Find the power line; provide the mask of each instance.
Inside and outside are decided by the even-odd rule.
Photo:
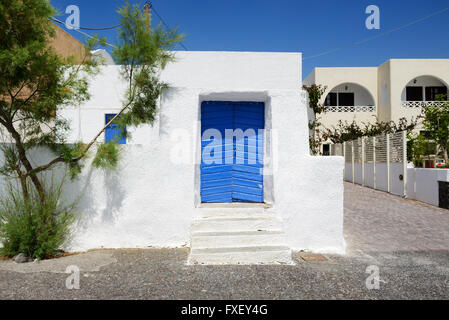
[[[96,31],[104,31],[113,29],[117,28],[121,26],[121,24],[116,25],[111,27],[99,28],[93,28],[81,27],[77,27],[77,29],[85,30]],[[63,24],[67,26],[65,23],[55,18],[51,18],[52,20],[61,24]]]
[[[75,31],[88,37],[92,39],[92,38],[96,38],[95,37],[89,34],[79,30],[74,29]],[[116,46],[107,42],[104,42],[104,44],[113,48],[117,48]]]
[[[410,26],[428,19],[435,16],[443,13],[449,10],[449,7],[442,9],[433,13],[418,19],[406,24],[389,30],[372,37],[371,37],[355,42],[343,47],[336,48],[332,50],[324,52],[311,56],[303,58],[303,60],[306,60],[315,58],[333,53],[347,48],[353,47],[358,45],[381,37],[387,35],[405,28]]]
[[[73,28],[73,26],[67,24],[55,18],[50,19],[67,27],[71,27],[74,30],[88,37],[92,38],[94,37],[90,35],[79,30],[101,31],[104,31],[113,29],[117,28],[121,26],[121,24],[119,24],[114,26],[102,28],[91,28],[81,27]],[[157,11],[154,7],[154,6],[151,2],[147,2],[146,5],[149,5],[163,24],[167,29],[171,30],[170,26],[169,26]],[[187,48],[183,43],[179,43],[182,48],[187,51],[189,50]],[[106,43],[108,45],[115,48],[116,46]]]
[[[74,28],[73,27],[73,26],[67,24],[57,19],[53,18],[50,19],[53,20],[68,27],[72,28],[71,31],[72,30],[73,30],[83,35],[92,39],[92,38],[96,38],[95,37],[87,33],[77,29],[78,28]],[[113,48],[116,48],[116,46],[107,42],[105,42],[105,44]]]

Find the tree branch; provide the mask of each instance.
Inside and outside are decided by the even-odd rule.
[[[76,162],[80,160],[85,157],[87,153],[92,146],[100,136],[106,129],[108,127],[118,118],[119,118],[124,111],[132,104],[132,101],[130,101],[127,105],[120,110],[120,112],[115,115],[99,132],[91,141],[86,147],[82,154],[78,157],[72,160],[72,161]]]
[[[70,162],[74,163],[79,161],[85,157],[90,149],[100,136],[106,129],[108,127],[130,106],[132,102],[129,102],[126,106],[121,109],[120,112],[115,115],[98,133],[89,143],[85,148],[81,155],[76,158],[71,159]],[[27,172],[26,176],[44,171],[59,163],[64,162],[66,162],[64,158],[60,156],[54,159],[48,163],[35,168],[31,171]]]

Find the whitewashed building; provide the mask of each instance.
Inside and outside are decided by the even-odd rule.
[[[163,70],[162,77],[171,87],[161,98],[158,116],[153,125],[127,129],[133,139],[121,140],[121,158],[117,170],[105,172],[86,166],[80,178],[67,186],[68,195],[79,198],[80,217],[69,249],[85,250],[97,248],[172,247],[190,246],[189,263],[291,263],[291,250],[309,250],[317,252],[345,253],[345,242],[343,236],[343,157],[313,157],[309,155],[307,106],[302,92],[301,53],[197,52],[176,52],[176,61]],[[120,110],[126,85],[119,75],[119,66],[109,65],[103,67],[101,72],[90,85],[91,99],[83,105],[64,109],[59,116],[69,119],[72,125],[71,141],[89,141],[105,124],[108,118]],[[224,162],[206,163],[204,159],[210,145],[218,141],[215,136],[205,136],[205,131],[216,128],[221,133],[225,129],[242,129],[245,133],[243,140],[233,139],[234,152],[222,158]],[[243,162],[239,164],[238,141],[243,141]],[[110,128],[102,139],[106,141],[115,128]],[[248,148],[249,141],[256,141],[254,151]],[[219,144],[220,148],[229,142],[224,139]],[[33,159],[39,163],[41,154]],[[253,156],[256,163],[249,164]]]
[[[438,104],[436,96],[440,94],[447,94],[449,86],[449,59],[391,59],[377,67],[343,67],[315,68],[304,81],[305,85],[317,84],[325,85],[327,89],[320,102],[326,105],[326,112],[320,116],[323,126],[329,128],[336,125],[339,120],[350,122],[355,121],[359,124],[366,123],[375,123],[376,117],[381,121],[392,121],[397,122],[404,117],[410,120],[420,115],[423,105]],[[329,145],[325,145],[323,150],[325,154],[329,149]]]

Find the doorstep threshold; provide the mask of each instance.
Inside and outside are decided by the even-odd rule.
[[[273,206],[267,203],[202,203],[197,207],[202,208],[270,208]]]

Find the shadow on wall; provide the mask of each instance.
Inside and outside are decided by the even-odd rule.
[[[86,165],[85,171],[78,177],[72,181],[68,180],[65,185],[64,192],[67,201],[76,201],[78,210],[77,229],[87,229],[92,225],[94,221],[109,224],[113,224],[117,218],[118,214],[121,210],[126,195],[126,191],[121,182],[120,175],[120,170],[105,170],[93,168],[90,163]],[[61,172],[59,177],[63,178],[64,172]]]
[[[85,176],[80,177],[73,180],[68,180],[65,185],[64,200],[70,203],[75,201],[77,204],[77,216],[76,229],[87,229],[87,228],[96,215],[94,203],[95,192],[92,190],[92,186],[91,182],[94,168],[90,168]],[[64,177],[65,173],[65,169],[61,167],[60,172],[60,180]]]
[[[113,223],[117,215],[120,211],[122,207],[125,198],[126,192],[125,188],[121,185],[118,171],[104,171],[104,185],[106,192],[106,206],[103,212],[102,218],[103,222]]]
[[[173,88],[171,87],[165,90],[164,90],[161,96],[159,105],[158,107],[159,109],[157,113],[157,117],[159,118],[159,135],[160,137],[165,136],[170,134],[167,130],[169,123],[168,124],[169,118],[164,111],[161,106],[165,106],[166,108],[170,106],[169,102],[173,100],[173,97],[182,95],[180,88]]]
[[[56,166],[51,170],[41,175],[42,180],[48,185],[59,186],[61,182],[65,181],[61,202],[66,205],[76,203],[76,213],[77,219],[74,232],[88,229],[94,221],[104,223],[112,224],[116,219],[118,214],[121,210],[126,195],[126,191],[121,182],[120,175],[121,170],[103,170],[93,168],[90,163],[86,163],[84,170],[76,179],[70,180],[65,165],[60,164]],[[54,158],[50,151],[43,151],[40,149],[31,151],[29,157],[34,165],[39,165],[45,163]],[[0,176],[0,194],[5,195],[5,189],[7,182],[4,176]],[[0,166],[4,163],[4,157],[0,153]],[[11,178],[11,183],[15,180]]]

